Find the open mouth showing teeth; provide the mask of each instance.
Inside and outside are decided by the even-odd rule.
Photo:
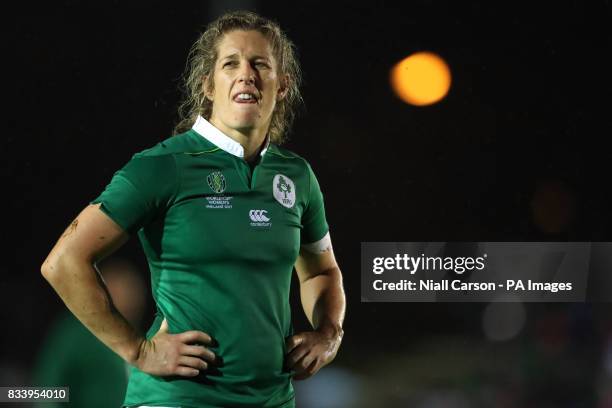
[[[257,102],[257,98],[252,94],[246,93],[240,93],[234,97],[234,101],[238,102],[239,103],[255,103]]]

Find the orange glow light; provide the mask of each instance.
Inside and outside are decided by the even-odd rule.
[[[391,69],[390,80],[392,88],[398,97],[405,102],[413,105],[420,106],[430,105],[439,101],[445,97],[449,90],[451,82],[451,75],[449,67],[443,59],[434,53],[428,52],[417,52],[407,57],[398,63]]]

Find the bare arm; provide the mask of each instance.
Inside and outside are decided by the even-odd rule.
[[[168,334],[165,320],[160,330],[151,340],[147,341],[142,334],[133,328],[114,306],[105,284],[95,269],[95,263],[116,250],[127,241],[128,235],[113,221],[99,209],[99,205],[90,205],[82,211],[61,236],[45,260],[41,268],[42,274],[58,294],[72,313],[101,341],[125,360],[146,372],[157,375],[181,375],[190,376],[197,375],[200,369],[205,369],[208,365],[203,359],[210,361],[214,360],[214,354],[203,346],[189,345],[196,342],[210,345],[211,337],[202,332],[190,331],[175,335]]]
[[[314,329],[321,330],[332,330],[341,334],[345,311],[345,297],[342,282],[342,275],[330,245],[327,250],[316,254],[309,252],[302,248],[295,266],[299,280],[301,300],[304,311]]]
[[[304,379],[311,376],[324,366],[328,364],[335,358],[344,333],[342,327],[344,319],[346,304],[341,272],[335,259],[330,241],[330,245],[320,251],[312,252],[302,247],[295,267],[300,283],[300,292],[302,305],[306,315],[314,329],[313,332],[300,333],[290,338],[288,342],[288,365],[296,371],[295,379]]]

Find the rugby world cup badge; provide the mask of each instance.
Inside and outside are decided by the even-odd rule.
[[[226,188],[226,181],[224,175],[219,171],[214,171],[207,176],[207,181],[209,186],[214,193],[219,194],[223,193]]]
[[[294,206],[296,198],[295,185],[293,181],[288,177],[282,174],[276,174],[273,180],[273,194],[275,199],[282,205],[287,208],[291,208]]]

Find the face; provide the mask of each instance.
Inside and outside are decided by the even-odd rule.
[[[212,78],[213,82],[212,92],[208,86],[207,96],[213,103],[210,121],[223,131],[233,130],[246,131],[255,129],[267,132],[276,103],[284,97],[286,87],[282,86],[276,60],[269,42],[264,35],[257,31],[248,31],[236,30],[225,34],[218,46],[218,55]]]

